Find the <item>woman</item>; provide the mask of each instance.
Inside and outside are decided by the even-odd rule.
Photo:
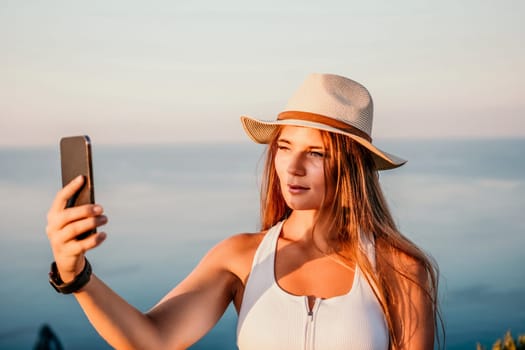
[[[233,302],[239,315],[237,331],[239,349],[433,349],[437,309],[437,271],[422,251],[398,232],[380,189],[377,170],[396,168],[406,161],[378,149],[371,143],[373,104],[369,92],[359,83],[337,75],[313,74],[306,79],[276,121],[264,122],[248,117],[241,118],[245,131],[255,142],[269,143],[262,192],[262,233],[234,235],[211,249],[192,272],[147,313],[142,313],[124,301],[92,273],[84,253],[102,244],[107,234],[100,232],[78,242],[75,236],[106,223],[107,218],[99,204],[64,209],[66,201],[82,186],[82,177],[78,178],[59,191],[49,212],[47,231],[55,259],[50,281],[58,291],[73,293],[94,327],[114,347],[120,349],[184,349],[194,343],[215,325],[229,304]]]

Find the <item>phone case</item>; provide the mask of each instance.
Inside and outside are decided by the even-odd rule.
[[[62,185],[64,186],[79,175],[84,176],[85,181],[83,187],[68,200],[66,208],[95,202],[94,192],[92,160],[91,143],[90,138],[86,135],[78,136],[65,137],[60,140],[61,170],[62,174]],[[96,232],[96,229],[81,235],[76,239],[81,239],[86,237],[90,234]]]

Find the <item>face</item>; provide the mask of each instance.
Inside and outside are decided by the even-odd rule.
[[[320,209],[325,198],[325,184],[324,159],[327,153],[320,130],[304,127],[284,126],[277,140],[277,150],[274,161],[276,170],[283,196],[288,206],[293,210],[316,210]]]

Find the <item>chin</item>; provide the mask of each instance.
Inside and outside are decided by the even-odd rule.
[[[288,207],[292,210],[296,211],[316,210],[320,209],[320,207],[317,202],[316,204],[310,202],[298,201],[288,201],[287,199],[286,203]]]

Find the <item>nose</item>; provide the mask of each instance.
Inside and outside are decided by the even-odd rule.
[[[306,173],[306,169],[305,169],[303,156],[300,154],[294,154],[289,157],[289,162],[287,170],[289,174],[296,176],[304,176]]]

